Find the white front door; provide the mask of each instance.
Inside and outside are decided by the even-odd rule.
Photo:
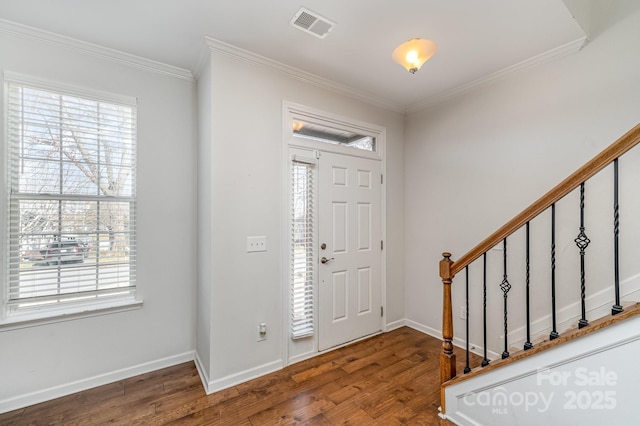
[[[380,331],[382,324],[381,268],[382,260],[381,235],[381,161],[332,153],[322,152],[319,161],[319,248],[318,252],[319,284],[319,351],[324,350]]]

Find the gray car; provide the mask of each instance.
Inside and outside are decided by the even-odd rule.
[[[54,242],[48,243],[45,249],[41,250],[42,260],[47,264],[77,263],[81,263],[84,261],[85,251],[79,242],[75,241],[58,241]]]

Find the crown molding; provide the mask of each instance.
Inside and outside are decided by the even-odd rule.
[[[79,40],[66,36],[6,20],[0,18],[0,31],[11,35],[44,42],[67,48],[78,52],[128,65],[133,67],[192,82],[196,82],[193,74],[188,70],[141,57],[113,49]]]
[[[196,76],[199,77],[199,72],[207,59],[211,52],[231,57],[240,61],[264,67],[283,73],[304,83],[325,89],[351,97],[378,107],[396,112],[405,113],[406,109],[403,105],[393,103],[364,92],[355,90],[353,88],[285,64],[279,62],[207,36],[205,36],[204,51],[198,62]]]
[[[408,106],[406,109],[406,114],[413,114],[424,110],[446,101],[462,95],[475,89],[486,86],[497,80],[500,80],[520,71],[525,70],[560,57],[568,56],[581,50],[587,43],[587,37],[585,36],[520,62],[467,83],[439,93],[425,101]]]
[[[424,101],[407,106],[391,102],[376,96],[282,63],[207,36],[204,37],[203,49],[193,72],[187,69],[177,67],[124,52],[79,40],[66,36],[17,23],[0,18],[0,31],[15,36],[46,42],[97,57],[125,64],[137,68],[192,82],[196,81],[205,63],[212,53],[222,54],[240,61],[268,68],[280,72],[307,84],[335,92],[381,108],[404,114],[413,114],[427,109],[508,76],[519,71],[524,70],[560,57],[567,56],[581,50],[587,42],[587,37],[582,37],[558,47],[470,82],[439,93]]]

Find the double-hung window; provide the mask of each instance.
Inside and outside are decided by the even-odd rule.
[[[63,89],[16,76],[6,77],[8,148],[8,252],[4,310],[6,317],[49,311],[67,314],[75,309],[86,310],[87,305],[115,304],[135,298],[136,276],[135,232],[136,192],[136,108],[135,99],[75,89]]]

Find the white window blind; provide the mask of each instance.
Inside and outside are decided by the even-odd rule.
[[[294,155],[291,167],[291,258],[290,262],[291,305],[291,332],[294,339],[310,336],[314,334],[314,281],[315,277],[314,230],[314,198],[313,165]]]
[[[136,282],[135,263],[135,246],[136,112],[135,104],[121,104],[102,101],[92,94],[85,97],[62,93],[19,82],[8,81],[7,113],[9,157],[9,223],[8,290],[6,300],[9,312],[54,306],[65,306],[69,303],[91,303],[108,299],[134,296]]]

